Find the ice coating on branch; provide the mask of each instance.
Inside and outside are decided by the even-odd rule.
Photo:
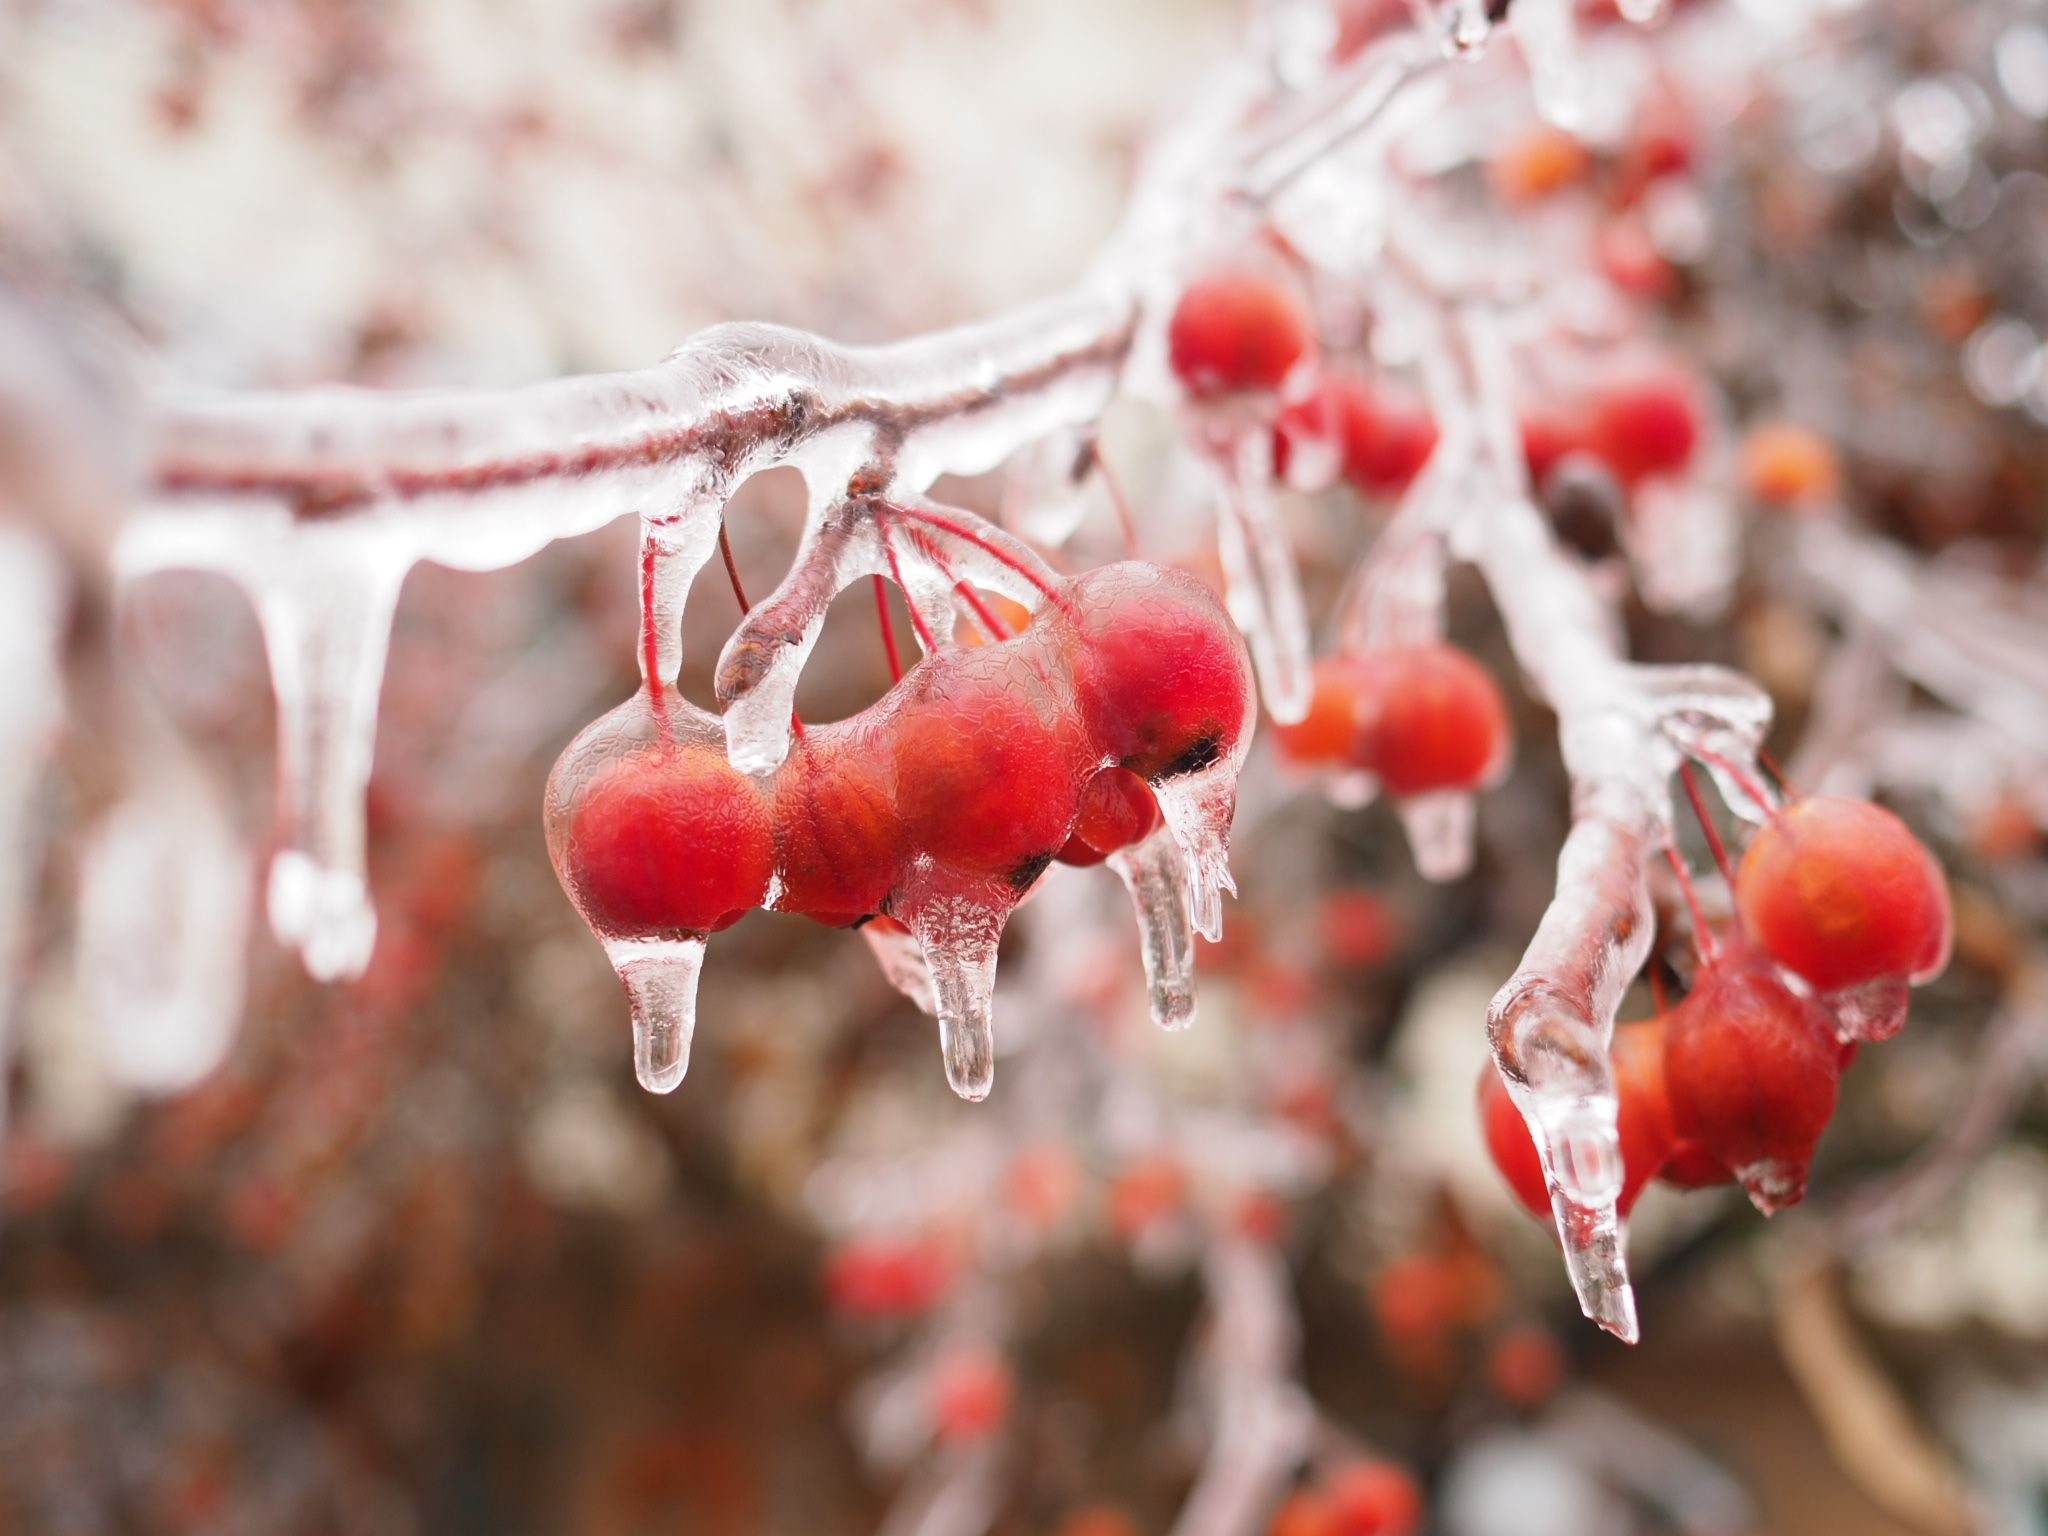
[[[645,1090],[662,1095],[674,1091],[687,1073],[696,1020],[696,1000],[707,942],[700,938],[672,940],[616,940],[605,943],[605,950],[630,1000],[635,1078]]]
[[[642,519],[641,581],[642,639],[637,659],[643,679],[651,679],[672,688],[680,673],[683,611],[693,582],[716,548],[723,506],[713,501],[672,516]]]
[[[1250,641],[1265,707],[1275,721],[1287,725],[1306,716],[1312,692],[1311,646],[1306,609],[1296,562],[1273,490],[1270,431],[1259,427],[1246,430],[1216,449],[1219,484],[1218,537],[1230,614]]]
[[[1169,829],[1163,826],[1139,844],[1111,855],[1108,861],[1129,892],[1140,933],[1141,952],[1147,980],[1149,1010],[1154,1022],[1165,1029],[1180,1029],[1192,1024],[1196,1010],[1194,975],[1194,935],[1186,859]]]
[[[1518,0],[1513,12],[1513,32],[1528,67],[1537,110],[1552,125],[1568,131],[1581,127],[1587,118],[1586,75],[1581,65],[1576,14],[1576,0]]]

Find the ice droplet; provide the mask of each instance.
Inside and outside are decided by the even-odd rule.
[[[1473,862],[1476,797],[1458,789],[1402,798],[1395,803],[1419,874],[1434,883],[1459,879],[1470,871]]]
[[[1839,1039],[1845,1044],[1854,1041],[1883,1041],[1894,1037],[1904,1028],[1909,1008],[1909,986],[1905,976],[1887,976],[1821,995],[1819,1002],[1834,1018]]]
[[[1270,480],[1270,433],[1258,428],[1242,431],[1222,475],[1219,515],[1219,553],[1224,573],[1228,612],[1249,640],[1265,708],[1276,722],[1292,725],[1307,716],[1312,690],[1310,633],[1298,571]]]
[[[1165,1029],[1181,1029],[1193,1022],[1196,1009],[1194,970],[1194,935],[1184,855],[1164,825],[1140,843],[1111,855],[1108,862],[1128,889],[1140,931],[1142,957],[1148,984],[1148,1001],[1153,1021]]]
[[[673,940],[619,939],[605,941],[604,948],[628,994],[632,1015],[635,1075],[643,1088],[660,1095],[673,1091],[686,1076],[695,1026],[697,993],[706,947],[704,938]]]

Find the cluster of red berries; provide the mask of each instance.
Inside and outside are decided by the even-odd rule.
[[[1438,432],[1427,410],[1384,385],[1322,362],[1309,311],[1284,276],[1256,268],[1225,268],[1200,276],[1183,291],[1168,325],[1168,355],[1173,374],[1190,397],[1199,401],[1250,395],[1275,396],[1271,425],[1273,470],[1303,489],[1321,489],[1340,476],[1362,493],[1379,497],[1398,493],[1414,479],[1435,449]]]
[[[1278,1505],[1268,1527],[1268,1536],[1410,1536],[1421,1528],[1424,1511],[1423,1495],[1413,1476],[1401,1466],[1385,1460],[1356,1459],[1334,1468],[1311,1485],[1296,1490]]]
[[[1541,491],[1555,469],[1568,458],[1582,456],[1600,465],[1625,492],[1650,479],[1680,474],[1691,464],[1704,433],[1705,411],[1697,388],[1687,376],[1673,367],[1642,371],[1607,384],[1573,409],[1549,409],[1525,415],[1522,422],[1523,449],[1532,486]]]
[[[586,729],[558,761],[549,785],[549,846],[562,882],[592,927],[605,939],[695,939],[726,927],[749,909],[766,905],[844,927],[887,913],[915,925],[921,901],[968,896],[1006,913],[1055,858],[1088,864],[1149,835],[1161,819],[1152,788],[1238,759],[1248,738],[1254,705],[1244,644],[1205,586],[1181,572],[1127,561],[1060,582],[1022,633],[992,645],[937,648],[874,705],[848,720],[803,728],[779,770],[759,780],[729,766],[719,721],[672,694],[640,695]]]
[[[1441,791],[1476,789],[1496,780],[1508,765],[1512,741],[1505,703],[1492,676],[1469,653],[1442,643],[1328,657],[1318,662],[1310,708],[1300,723],[1276,728],[1282,752],[1301,766],[1346,768],[1371,773],[1390,795],[1404,797]]]
[[[1839,1079],[1861,1038],[1871,1038],[1870,1012],[1845,1013],[1842,994],[1875,987],[1902,996],[1905,985],[1930,978],[1946,964],[1951,922],[1946,884],[1932,857],[1898,818],[1868,801],[1820,796],[1796,802],[1773,816],[1746,849],[1734,882],[1740,932],[1705,964],[1690,994],[1660,1018],[1618,1026],[1611,1047],[1624,1180],[1618,1206],[1625,1215],[1652,1178],[1689,1189],[1738,1179],[1766,1213],[1801,1199],[1815,1147],[1834,1113]],[[1535,1214],[1548,1217],[1551,1201],[1536,1149],[1497,1072],[1489,1064],[1480,1081],[1480,1114],[1489,1152],[1518,1199]]]

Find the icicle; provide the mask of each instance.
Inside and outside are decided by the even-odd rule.
[[[1530,73],[1538,113],[1551,125],[1569,132],[1582,126],[1586,116],[1585,73],[1579,51],[1575,13],[1576,0],[1519,0],[1512,13],[1514,31]]]
[[[1222,936],[1222,893],[1237,891],[1228,866],[1228,836],[1236,799],[1236,771],[1234,763],[1154,786],[1164,824],[1185,858],[1189,917],[1196,933],[1214,943]]]
[[[929,967],[947,1079],[956,1094],[970,1102],[985,1099],[992,1090],[995,1066],[992,1005],[998,947],[1006,911],[964,896],[928,897],[919,903],[911,925]]]
[[[81,861],[77,973],[115,1079],[143,1092],[176,1093],[205,1077],[226,1055],[242,1013],[252,869],[215,796],[196,770],[167,759],[161,749],[136,797],[119,805],[93,828]]]
[[[265,639],[277,702],[283,845],[272,861],[268,892],[270,924],[280,940],[297,948],[310,975],[325,982],[361,975],[374,947],[376,920],[366,881],[365,800],[371,771],[378,700],[397,595],[414,556],[411,546],[400,539],[378,539],[360,525],[290,529],[270,558],[251,558],[234,570],[251,592]]]
[[[1469,872],[1473,861],[1476,800],[1469,792],[1453,790],[1401,798],[1395,806],[1408,840],[1417,870],[1426,879],[1436,883],[1455,880]]]
[[[1638,1322],[1633,1294],[1627,1275],[1623,1231],[1617,1207],[1624,1175],[1616,1122],[1617,1102],[1611,1088],[1585,1096],[1548,1097],[1510,1083],[1510,1090],[1531,1125],[1550,1186],[1554,1219],[1564,1244],[1567,1269],[1585,1315],[1627,1343],[1638,1340]]]
[[[1193,1022],[1196,1009],[1194,973],[1194,937],[1185,858],[1168,829],[1162,826],[1139,844],[1111,855],[1108,862],[1128,889],[1140,931],[1142,957],[1148,984],[1148,1000],[1153,1021],[1165,1029],[1181,1029]]]
[[[1312,691],[1310,634],[1299,575],[1272,489],[1270,434],[1258,427],[1240,432],[1224,471],[1219,516],[1219,547],[1230,614],[1249,640],[1266,709],[1275,722],[1291,725],[1306,717]]]
[[[658,682],[673,688],[680,674],[683,613],[691,586],[716,547],[723,504],[714,500],[695,506],[680,515],[642,519],[641,617],[643,631],[638,660],[643,679],[647,676],[651,660]]]
[[[926,1015],[936,1015],[937,1009],[931,972],[916,937],[892,919],[878,918],[862,926],[860,932],[872,951],[887,981]]]
[[[696,1019],[697,992],[706,946],[704,938],[675,940],[607,940],[603,946],[627,992],[633,1018],[635,1075],[643,1088],[660,1095],[674,1091],[687,1073]]]
[[[1904,1027],[1909,1009],[1909,984],[1905,976],[1877,977],[1865,983],[1823,994],[1817,1000],[1835,1019],[1838,1036],[1843,1043],[1883,1041],[1895,1037]]]

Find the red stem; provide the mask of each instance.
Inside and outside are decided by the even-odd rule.
[[[990,639],[996,642],[1010,638],[1012,633],[1007,626],[986,604],[970,584],[963,580],[955,580],[955,590],[967,603]]]
[[[1693,743],[1689,749],[1690,755],[1709,766],[1720,769],[1732,779],[1767,817],[1777,812],[1771,797],[1745,769],[1698,743]]]
[[[1677,878],[1694,924],[1696,943],[1704,963],[1710,966],[1714,963],[1717,951],[1713,936],[1708,927],[1687,866],[1674,845],[1666,844],[1665,852]]]
[[[659,650],[655,598],[655,578],[659,556],[659,542],[651,528],[643,526],[640,575],[641,637],[643,671],[652,709],[658,720],[665,720],[665,698],[658,672]]]
[[[887,512],[919,522],[966,543],[986,554],[1005,567],[1029,582],[1045,597],[1056,604],[1062,602],[1061,595],[1052,583],[1011,554],[990,543],[970,528],[924,510],[895,503],[884,503]]]
[[[909,589],[904,580],[893,543],[888,536],[887,529],[883,528],[880,532],[882,546],[890,567],[892,577],[899,589],[905,593],[907,605],[913,626],[921,645],[927,654],[935,652],[938,646],[922,616],[915,601],[910,599]]]
[[[1679,772],[1685,790],[1723,879],[1732,891],[1735,883],[1734,871],[1722,839],[1710,816],[1690,763],[1681,763]]]
[[[1795,800],[1799,798],[1798,792],[1769,753],[1759,747],[1758,752],[1759,762],[1769,775],[1784,798]]]
[[[901,681],[903,671],[887,595],[887,585],[881,574],[875,574],[872,579],[879,628],[893,684]]]
[[[1120,529],[1127,557],[1134,559],[1141,558],[1138,534],[1130,503],[1118,479],[1101,450],[1099,441],[1094,441],[1090,449],[1093,464],[1102,476]]]

